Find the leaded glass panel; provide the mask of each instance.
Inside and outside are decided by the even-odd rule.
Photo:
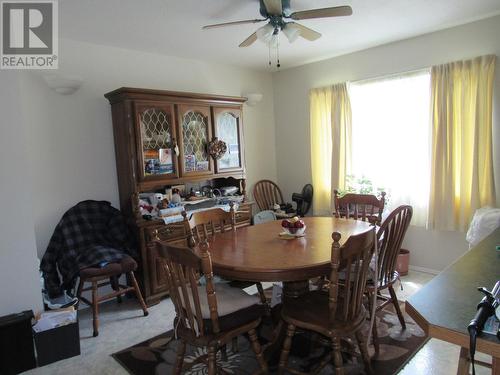
[[[144,174],[147,176],[153,175],[170,174],[175,172],[175,167],[173,161],[173,146],[172,137],[171,118],[170,114],[163,110],[158,108],[149,108],[140,113],[140,124],[144,165]]]
[[[208,133],[208,127],[207,118],[201,113],[190,111],[184,115],[182,124],[184,155],[184,172],[203,171],[209,171],[209,157],[207,153]]]

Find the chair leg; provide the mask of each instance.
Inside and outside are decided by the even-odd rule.
[[[398,318],[403,329],[406,329],[406,326],[404,318],[400,308],[396,293],[395,292],[392,285],[389,285],[388,289],[397,314]]]
[[[232,345],[231,349],[233,353],[235,353],[239,352],[238,343],[238,337],[233,337],[232,341]]]
[[[364,364],[365,370],[367,374],[372,374],[373,372],[369,355],[366,344],[365,339],[362,333],[358,330],[355,334],[359,347],[362,359]]]
[[[332,357],[336,375],[344,375],[343,361],[341,353],[341,344],[340,337],[333,337],[332,340]]]
[[[182,373],[182,369],[184,360],[185,351],[186,347],[186,343],[184,340],[180,340],[179,347],[178,345],[177,352],[176,361],[174,370],[174,374],[179,375]]]
[[[208,348],[208,375],[216,375],[216,350],[215,346],[211,345],[209,345]]]
[[[266,361],[264,360],[261,348],[255,329],[253,329],[248,332],[252,347],[255,354],[258,362],[263,374],[267,374],[268,372],[268,367]]]
[[[98,292],[97,294],[98,282],[96,281],[92,281],[92,302],[93,322],[93,337],[97,337],[99,333],[98,330],[99,323],[98,312]]]
[[[375,351],[375,357],[379,355],[380,347],[376,322],[376,318],[375,318],[372,331],[372,338]]]
[[[292,337],[294,336],[295,331],[295,327],[293,324],[289,324],[287,328],[286,338],[285,339],[283,344],[283,348],[280,357],[278,375],[283,375],[287,364],[292,341]]]
[[[220,349],[221,351],[221,359],[223,362],[227,362],[228,361],[227,350],[227,345],[222,345]]]
[[[135,292],[140,304],[143,311],[144,316],[148,316],[148,312],[147,307],[142,296],[141,292],[134,274],[131,270],[128,274],[129,277],[135,290]]]
[[[110,277],[110,284],[112,288],[114,291],[118,291],[119,289],[119,283],[118,278],[116,275]],[[121,295],[116,295],[117,303],[122,303],[122,299]]]
[[[84,280],[81,278],[79,278],[79,282],[77,290],[76,296],[78,300],[76,307],[77,308],[78,308],[80,301],[82,291],[84,283]]]
[[[376,312],[377,310],[375,308],[375,313],[373,319],[374,319],[372,331],[372,341],[374,346],[375,352],[375,357],[378,356],[379,352],[379,346],[378,333],[376,325]],[[371,313],[372,315],[373,309],[373,303],[374,301],[376,305],[376,301],[377,300],[373,301],[375,295],[372,291],[367,293],[370,318],[372,318]]]

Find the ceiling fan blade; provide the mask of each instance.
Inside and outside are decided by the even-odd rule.
[[[300,30],[300,36],[307,40],[312,41],[319,39],[322,35],[320,33],[313,30],[298,23],[294,22],[292,22],[288,23],[294,25],[294,27]]]
[[[341,6],[337,7],[333,7],[300,11],[292,13],[290,16],[293,20],[298,20],[318,18],[346,16],[352,15],[352,8],[349,6]]]
[[[259,22],[266,21],[266,19],[255,19],[251,20],[247,20],[228,22],[216,24],[207,25],[202,27],[202,29],[209,29],[222,27],[229,26],[244,24],[257,23]]]
[[[240,44],[239,43],[239,47],[247,47],[254,43],[257,39],[257,33],[255,32],[252,34],[247,38]]]
[[[265,6],[267,11],[268,15],[281,15],[282,13],[282,1],[280,0],[263,0]]]

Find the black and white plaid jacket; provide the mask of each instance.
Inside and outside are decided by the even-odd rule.
[[[130,232],[121,213],[108,202],[87,200],[79,203],[66,212],[56,227],[40,265],[40,269],[43,273],[45,284],[45,288],[51,298],[58,296],[65,290],[69,291],[74,288],[76,278],[80,270],[87,267],[102,265],[107,262],[119,261],[126,255],[136,256],[134,242]],[[59,273],[62,278],[62,285],[60,280]]]

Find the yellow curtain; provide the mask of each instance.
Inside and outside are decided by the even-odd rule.
[[[311,159],[312,181],[314,187],[313,206],[314,215],[332,215],[332,189],[345,187],[346,170],[350,161],[351,109],[346,82],[329,87],[313,89],[310,92],[310,119],[311,141]]]
[[[332,158],[331,189],[345,189],[346,177],[351,166],[351,153],[352,131],[352,116],[350,100],[346,83],[342,83],[332,86]],[[333,199],[331,201],[331,208],[334,208]]]
[[[310,92],[310,120],[311,142],[311,162],[312,182],[314,190],[313,199],[313,211],[314,215],[329,215],[331,203],[331,161],[332,147],[331,136],[332,132],[331,125],[331,116],[332,92],[331,87],[324,88],[312,89]]]
[[[495,192],[493,172],[492,137],[492,104],[495,62],[496,57],[491,55],[476,58],[472,60],[462,61],[431,67],[431,108],[432,130],[431,183],[428,227],[433,229],[466,231],[475,209],[486,205],[495,206]]]

